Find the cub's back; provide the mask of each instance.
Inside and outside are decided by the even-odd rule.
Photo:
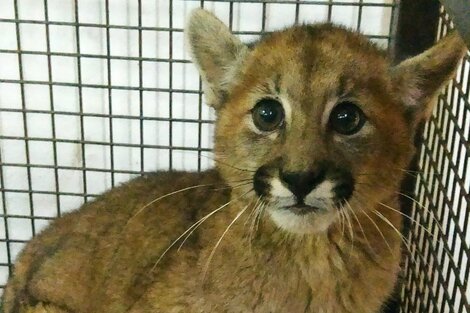
[[[168,266],[172,258],[166,256],[158,266],[158,271],[152,270],[156,262],[166,248],[181,234],[204,214],[205,210],[214,209],[228,201],[230,190],[224,188],[224,183],[214,170],[202,173],[164,172],[137,178],[104,194],[95,200],[84,205],[80,210],[66,215],[57,220],[48,228],[29,243],[16,262],[14,274],[7,286],[4,293],[5,313],[17,312],[22,305],[33,305],[38,302],[59,304],[64,310],[76,312],[99,312],[101,307],[112,311],[125,310],[143,294],[158,272]],[[197,254],[197,241],[194,236],[185,246],[190,248],[190,253]]]

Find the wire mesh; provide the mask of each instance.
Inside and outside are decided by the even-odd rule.
[[[0,171],[2,222],[0,226],[0,288],[4,286],[16,256],[25,243],[53,219],[91,199],[103,191],[133,176],[160,169],[201,170],[211,166],[213,112],[203,105],[200,79],[185,52],[183,36],[184,18],[193,7],[204,6],[214,11],[244,40],[250,40],[267,31],[297,22],[334,21],[362,31],[383,46],[388,46],[395,5],[394,1],[185,1],[112,1],[46,0],[42,1],[2,0],[0,6]]]
[[[211,154],[214,113],[203,104],[201,83],[184,47],[183,32],[185,17],[193,7],[204,6],[213,11],[245,41],[252,40],[262,33],[294,23],[332,21],[363,32],[380,45],[387,47],[392,41],[397,4],[394,0],[296,1],[189,1],[59,0],[30,1],[26,0],[1,0],[0,5],[0,133],[0,288],[4,287],[17,254],[26,242],[53,219],[91,199],[103,191],[134,176],[161,169],[204,170],[212,165]],[[425,130],[425,138],[420,157],[421,170],[417,176],[416,198],[428,211],[415,206],[412,218],[429,227],[431,235],[416,223],[409,236],[412,252],[406,263],[402,312],[468,312],[469,277],[468,260],[469,252],[468,211],[470,178],[468,173],[469,107],[469,78],[470,66],[468,56],[456,81],[440,98],[435,114]],[[451,23],[442,10],[439,37],[444,34]]]
[[[425,126],[423,141],[421,148],[415,193],[416,197],[411,217],[414,221],[408,240],[411,252],[406,261],[405,272],[405,282],[402,292],[402,312],[434,312],[465,313],[469,312],[470,288],[469,281],[470,275],[469,256],[470,236],[469,229],[470,179],[469,175],[470,145],[470,53],[468,53],[450,86],[439,97],[437,106],[429,123]],[[441,38],[454,26],[448,15],[441,7],[437,39]]]

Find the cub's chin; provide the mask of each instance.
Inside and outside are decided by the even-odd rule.
[[[270,217],[275,224],[277,226],[281,229],[294,234],[310,234],[326,232],[329,227],[333,224],[339,214],[336,210],[319,208],[306,205],[293,205],[295,206],[283,207],[270,206],[266,209]]]

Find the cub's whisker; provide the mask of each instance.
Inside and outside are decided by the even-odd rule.
[[[229,187],[232,189],[236,189],[241,187],[250,185],[252,183],[252,179],[247,179],[244,181],[239,181],[242,183],[232,186]],[[228,188],[226,187],[222,187],[220,188],[216,188],[212,190],[224,190]]]
[[[245,221],[244,225],[246,226],[251,219],[252,219],[253,215],[254,215],[259,203],[261,200],[261,196],[259,196],[256,201],[254,206],[253,207],[253,208],[248,216]]]
[[[345,220],[344,211],[342,207],[340,207],[340,209],[338,211],[340,216],[341,232],[341,240],[343,240],[344,236],[345,224]]]
[[[260,223],[262,216],[264,213],[266,206],[267,208],[268,203],[267,201],[263,201],[260,206],[258,210],[258,213],[256,217],[256,221],[254,233],[256,235],[258,231]]]
[[[441,232],[441,233],[445,234],[445,232],[441,224],[435,215],[433,211],[428,208],[412,197],[403,193],[399,192],[396,193],[410,200],[426,212],[423,213],[429,214],[429,215],[434,221]]]
[[[180,251],[186,242],[197,229],[200,225],[206,221],[211,215],[212,217],[212,213],[215,213],[224,207],[226,206],[224,206],[209,214],[205,216],[196,222],[192,225],[188,229],[185,233],[182,234],[182,236],[186,235],[182,241],[181,242],[177,249],[178,253]],[[246,192],[249,193],[250,191]],[[186,232],[188,232],[189,230],[189,233]]]
[[[387,246],[388,250],[390,250],[390,253],[393,257],[395,254],[393,251],[392,246],[390,246],[390,244],[382,231],[379,226],[369,214],[367,214],[366,210],[365,210],[359,206],[358,207],[362,214],[364,214],[371,222],[384,241]],[[361,206],[365,204],[364,203],[361,199],[358,199],[361,204]]]
[[[350,252],[353,249],[354,245],[354,231],[351,222],[351,218],[349,213],[346,207],[345,212],[345,213],[347,220],[347,224],[348,222],[349,229],[351,240]],[[343,204],[342,207],[345,207]]]
[[[182,243],[183,245],[186,240],[194,231],[200,225],[206,220],[213,215],[229,205],[231,203],[241,198],[250,192],[251,190],[238,197],[232,199],[209,213],[193,224],[186,230],[168,246],[157,260],[155,264],[153,266],[151,270],[152,273],[158,265],[171,248],[176,245],[177,242],[187,234],[189,233],[189,234]],[[180,247],[181,248],[182,244]]]
[[[253,209],[254,214],[252,215],[251,222],[249,230],[249,236],[248,238],[250,246],[250,251],[252,251],[253,240],[254,240],[256,234],[256,230],[255,229],[257,220],[260,215],[262,208],[265,204],[265,203],[262,199],[261,202],[256,206],[254,210]],[[258,198],[261,199],[261,198],[262,197]]]
[[[453,257],[453,253],[447,248],[447,243],[439,238],[438,235],[437,235],[433,233],[427,228],[418,221],[410,216],[392,207],[381,202],[378,202],[380,205],[393,211],[405,217],[414,223],[421,229],[424,231],[434,240],[441,242],[443,248],[446,252],[448,255]]]
[[[358,183],[359,185],[363,185],[372,186],[377,188],[381,188],[387,191],[389,191],[404,197],[410,200],[415,204],[420,207],[420,209],[424,210],[424,213],[428,214],[429,216],[434,222],[441,232],[441,233],[445,234],[445,232],[440,222],[432,210],[431,210],[409,195],[405,194],[406,193],[399,192],[389,188],[384,187],[384,186],[368,184],[366,183]],[[415,220],[414,223],[419,223],[419,221]]]
[[[134,218],[147,208],[152,205],[161,200],[174,195],[178,194],[182,192],[188,191],[199,188],[210,187],[215,186],[215,184],[200,184],[202,185],[198,185],[186,187],[166,194],[159,197],[149,202],[142,207],[134,213],[134,215],[129,218],[125,226],[131,222]],[[233,183],[242,182],[246,181],[247,182],[251,181],[251,177],[246,179],[236,180],[228,182],[228,181],[225,183]],[[227,189],[232,189],[232,187],[230,186],[224,186],[226,187],[221,187],[217,188],[209,189],[215,191]]]
[[[159,197],[149,202],[142,207],[138,210],[136,212],[133,216],[130,217],[126,224],[126,225],[130,223],[133,219],[148,207],[157,202],[170,196],[175,195],[182,192],[205,187],[210,187],[214,185],[215,184],[203,184],[199,185],[193,186],[183,188],[166,194]]]
[[[217,209],[217,211],[211,213],[205,216],[192,225],[190,228],[192,228],[188,234],[185,237],[179,246],[177,250],[179,252],[184,245],[185,243],[191,236],[201,224],[205,222],[208,218],[218,211],[223,208],[224,207]],[[250,190],[248,191],[242,195],[234,199],[239,199],[246,195],[247,194],[253,190]]]
[[[256,169],[240,168],[226,162],[221,161],[221,159],[227,159],[228,157],[221,154],[219,154],[216,156],[205,155],[196,151],[188,151],[186,152],[197,154],[199,159],[200,158],[203,157],[212,161],[217,162],[218,165],[222,165],[233,168],[234,169],[245,172],[252,172],[252,173],[256,172]]]
[[[241,168],[229,163],[222,161],[222,159],[226,159],[229,158],[222,155],[219,154],[219,155],[212,157],[206,156],[202,154],[200,155],[203,156],[214,161],[215,163],[216,161],[218,165],[223,165],[240,171],[254,173],[256,172],[256,169]]]
[[[393,250],[385,236],[378,225],[377,224],[364,209],[360,208],[359,208],[364,215],[368,218],[377,230],[378,232],[381,236],[390,252],[392,256],[395,256],[395,254],[393,251]]]
[[[372,252],[375,254],[374,250],[371,245],[369,241],[367,236],[366,235],[362,225],[356,214],[350,204],[349,201],[346,200],[346,203],[350,209],[361,231],[365,241],[366,241],[366,243]]]
[[[409,253],[408,254],[411,259],[412,257],[413,262],[416,264],[418,264],[416,260],[413,256],[412,250],[410,245],[408,241],[395,226],[395,225],[381,213],[376,210],[373,210],[374,215],[375,214],[391,227],[395,232],[397,235],[401,240],[407,249]],[[425,262],[425,265],[427,265],[427,262],[423,261]]]
[[[218,247],[225,236],[229,230],[232,226],[247,209],[251,204],[251,203],[247,205],[235,216],[235,217],[222,234],[218,241],[216,243],[209,256],[203,271],[203,276],[202,281],[204,281],[210,264],[215,253]]]
[[[436,217],[433,211],[428,208],[412,197],[404,193],[389,189],[386,188],[382,186],[374,186],[380,188],[381,188],[392,191],[394,193],[404,197],[410,200],[427,214],[429,215],[429,216],[434,222],[442,234],[446,234],[440,222]],[[438,235],[436,235],[431,233],[431,231],[417,219],[413,219],[411,216],[404,213],[400,210],[393,208],[382,203],[378,203],[385,207],[387,207],[392,210],[402,215],[423,229],[429,234],[434,237]]]

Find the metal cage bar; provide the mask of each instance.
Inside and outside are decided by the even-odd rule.
[[[470,144],[469,146],[470,97],[468,80],[470,76],[470,54],[466,55],[457,76],[450,85],[439,97],[437,106],[429,123],[424,126],[423,136],[417,142],[420,152],[415,164],[416,182],[413,189],[417,199],[412,204],[411,220],[416,221],[410,228],[406,238],[412,245],[410,255],[406,260],[404,271],[404,282],[401,294],[402,298],[401,312],[447,312],[454,313],[469,312],[468,282],[470,273],[468,263],[470,255],[468,238],[469,202],[470,183],[464,178],[469,172]],[[453,24],[443,7],[440,7],[438,18],[439,23],[435,33],[438,39],[442,38],[453,28]]]

